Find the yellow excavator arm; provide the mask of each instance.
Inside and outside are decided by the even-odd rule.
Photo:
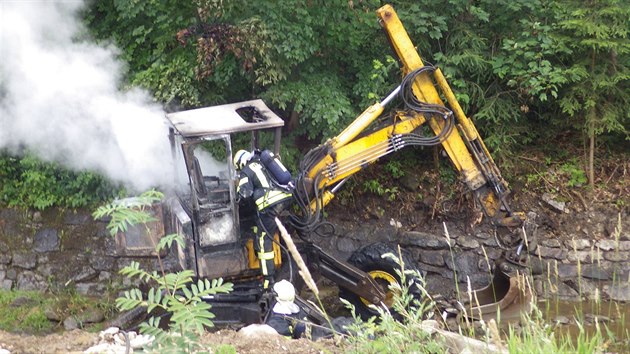
[[[402,65],[403,81],[386,99],[369,107],[342,132],[309,152],[300,167],[305,181],[306,189],[313,198],[306,198],[313,213],[328,203],[347,178],[381,157],[410,145],[423,145],[428,146],[441,144],[461,178],[478,200],[485,214],[497,225],[518,226],[524,222],[524,214],[511,211],[506,199],[509,189],[471,120],[463,112],[440,69],[430,66],[425,66],[393,8],[387,4],[376,12]],[[406,109],[395,113],[387,124],[376,129],[367,130],[383,113],[387,105],[399,94],[404,100]],[[436,136],[426,137],[417,133],[426,122]],[[447,101],[448,107],[443,103],[440,94]]]

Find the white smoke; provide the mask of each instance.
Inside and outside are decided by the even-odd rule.
[[[0,148],[17,153],[25,149],[32,151],[45,160],[56,161],[70,168],[81,170],[94,170],[137,190],[143,190],[151,186],[164,185],[171,181],[170,155],[164,113],[158,105],[152,103],[148,94],[140,90],[124,92],[119,91],[122,68],[116,57],[116,48],[103,47],[76,39],[84,32],[76,13],[83,5],[81,1],[14,1],[0,0]]]

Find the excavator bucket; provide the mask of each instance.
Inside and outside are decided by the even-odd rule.
[[[531,304],[534,296],[530,284],[524,275],[518,274],[510,277],[501,271],[497,270],[494,274],[491,283],[486,287],[476,290],[464,295],[464,298],[460,299],[466,310],[459,314],[470,320],[482,320],[487,321],[491,319],[503,321],[511,321],[520,319],[521,313],[529,313],[531,310]]]

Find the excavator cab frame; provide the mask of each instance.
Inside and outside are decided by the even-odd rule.
[[[210,278],[217,277],[229,278],[251,272],[253,261],[246,247],[248,240],[246,236],[247,230],[240,224],[247,224],[246,220],[241,220],[235,187],[237,172],[232,162],[232,135],[244,133],[251,135],[250,149],[259,148],[259,133],[269,130],[274,136],[274,150],[279,151],[281,132],[284,121],[266,106],[261,99],[177,112],[165,115],[170,125],[170,137],[173,159],[178,166],[176,176],[176,200],[170,203],[170,208],[176,217],[171,228],[185,234],[186,248],[179,250],[181,267],[194,269],[197,276]]]

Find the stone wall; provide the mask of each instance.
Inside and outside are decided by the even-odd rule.
[[[118,270],[127,265],[133,260],[140,262],[145,269],[157,269],[157,259],[153,257],[129,257],[121,256],[114,239],[106,229],[106,222],[93,220],[89,211],[84,210],[70,211],[51,209],[42,212],[0,208],[0,289],[38,290],[42,291],[74,287],[79,293],[97,296],[108,290],[114,290],[129,285],[129,281],[118,274]],[[166,263],[168,267],[175,268],[173,260],[167,256]]]
[[[317,243],[324,249],[335,249],[340,257],[347,256],[363,245],[373,242],[383,242],[398,243],[413,254],[419,268],[427,271],[427,285],[429,292],[447,294],[454,291],[454,279],[456,273],[459,282],[465,286],[469,278],[474,288],[487,285],[492,277],[489,268],[502,254],[501,241],[489,232],[460,233],[449,231],[449,239],[442,235],[399,229],[395,227],[377,228],[370,226],[360,226],[350,229],[338,226],[336,236],[318,239]],[[534,277],[534,287],[539,296],[545,298],[556,297],[567,300],[577,300],[581,298],[598,298],[630,301],[630,233],[623,231],[618,239],[604,239],[594,240],[583,238],[568,238],[561,240],[545,234],[542,230],[539,237],[539,245],[532,256],[532,262],[541,274]]]
[[[158,269],[156,257],[129,257],[120,252],[114,239],[105,228],[105,222],[93,220],[88,210],[66,211],[52,209],[42,212],[13,209],[0,209],[0,289],[45,290],[53,288],[75,287],[81,294],[98,295],[107,290],[118,289],[129,284],[127,280],[118,275],[118,270],[134,260],[139,261],[144,269]],[[365,225],[353,225],[349,227],[338,227],[335,236],[314,240],[323,248],[344,259],[361,246],[376,241],[398,243],[410,252],[420,268],[427,271],[427,284],[430,291],[448,294],[454,287],[454,273],[460,282],[466,283],[468,278],[475,287],[487,284],[490,278],[489,265],[501,256],[502,252],[497,238],[488,232],[462,233],[450,232],[450,240],[441,235],[399,229],[395,227],[381,228]],[[535,277],[534,286],[539,294],[545,297],[557,296],[566,299],[598,296],[630,302],[630,235],[626,232],[618,239],[600,239],[595,241],[584,238],[574,238],[563,240],[542,236],[535,257],[542,266],[543,274]],[[176,269],[175,257],[171,254],[164,259],[167,269]]]

